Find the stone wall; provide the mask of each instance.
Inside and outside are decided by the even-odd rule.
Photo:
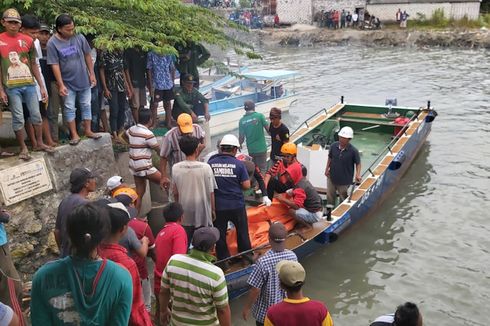
[[[323,10],[325,11],[334,10],[340,10],[344,9],[347,11],[354,12],[356,8],[364,8],[366,5],[366,1],[360,0],[341,0],[333,1],[317,0],[313,0],[313,9],[314,13],[319,12]]]
[[[5,225],[8,234],[10,249],[18,270],[28,279],[43,264],[47,261],[58,257],[58,251],[53,234],[59,202],[69,193],[69,176],[72,170],[77,167],[86,167],[97,174],[97,183],[99,191],[91,197],[95,198],[100,196],[105,188],[105,182],[111,176],[118,173],[113,150],[110,134],[104,134],[100,140],[83,140],[76,146],[65,145],[56,148],[56,152],[51,155],[39,152],[32,154],[33,158],[44,158],[53,186],[52,190],[9,206],[5,208],[11,212],[12,217],[10,222]],[[0,173],[5,169],[23,163],[16,157],[0,160]]]
[[[304,23],[308,24],[312,22],[313,13],[312,8],[312,0],[279,0],[277,4],[277,8],[276,10],[279,17],[281,23],[291,24],[300,23]]]

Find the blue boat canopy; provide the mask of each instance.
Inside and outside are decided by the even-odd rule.
[[[288,79],[296,76],[299,74],[297,71],[287,70],[259,70],[261,71],[256,71],[246,72],[241,75],[245,77],[245,78],[259,80],[275,80]]]

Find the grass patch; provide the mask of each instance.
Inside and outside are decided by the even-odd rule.
[[[484,27],[490,27],[490,13],[482,14],[480,15],[478,20],[470,20],[466,15],[461,19],[456,20],[456,19],[446,17],[443,9],[436,9],[430,18],[427,18],[426,15],[419,13],[416,14],[416,19],[408,21],[408,27],[420,29],[436,29],[459,28],[472,29]]]

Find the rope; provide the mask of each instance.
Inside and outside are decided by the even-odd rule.
[[[13,308],[19,319],[19,325],[21,326],[25,326],[26,324],[23,317],[23,313],[20,306],[16,295],[14,279],[8,277],[8,283],[9,293]]]

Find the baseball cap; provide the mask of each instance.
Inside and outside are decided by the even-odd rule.
[[[282,260],[276,265],[276,269],[278,273],[280,281],[285,285],[291,287],[304,283],[306,275],[306,273],[302,265],[295,261],[286,260]]]
[[[112,203],[106,204],[110,207],[124,211],[127,215],[128,217],[128,221],[131,217],[130,214],[125,206],[120,202],[114,202],[116,203]]]
[[[207,251],[212,248],[212,247],[219,239],[220,235],[218,229],[214,227],[201,227],[203,228],[196,229],[193,235],[192,244],[195,249],[202,251]]]
[[[70,183],[73,185],[85,184],[89,178],[90,179],[95,178],[95,176],[89,169],[85,168],[76,168],[71,172],[70,177]]]
[[[15,21],[19,23],[21,23],[22,22],[21,17],[19,13],[16,9],[12,8],[9,8],[3,12],[2,18],[6,21]]]
[[[112,176],[112,177],[108,179],[107,184],[107,188],[112,191],[114,189],[122,185],[123,182],[123,178],[120,176]]]
[[[184,82],[188,82],[195,83],[196,81],[194,80],[194,76],[191,74],[184,74],[182,77],[182,81]]]
[[[41,23],[40,26],[40,30],[39,30],[40,32],[44,31],[51,32],[51,31],[50,27],[46,24],[45,23]]]
[[[134,189],[129,187],[123,187],[118,189],[112,194],[114,198],[115,198],[120,195],[124,194],[130,197],[134,203],[138,198],[138,195]]]
[[[255,103],[253,101],[249,100],[248,100],[244,102],[244,109],[247,111],[256,109],[255,108]]]
[[[281,251],[284,250],[285,246],[285,242],[288,233],[283,223],[277,222],[276,222],[272,224],[271,225],[269,229],[269,236],[270,244],[273,250],[277,251]]]
[[[192,133],[193,131],[193,125],[192,118],[189,114],[185,113],[183,113],[179,115],[177,119],[177,123],[182,133]]]

